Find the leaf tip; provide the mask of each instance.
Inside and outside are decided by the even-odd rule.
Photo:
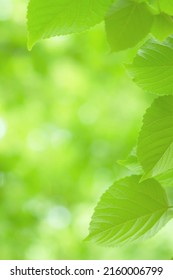
[[[89,234],[82,240],[85,242],[90,242],[91,240],[90,234]]]
[[[35,44],[35,40],[34,42],[28,33],[27,40],[27,46],[28,52],[29,50],[30,52]]]

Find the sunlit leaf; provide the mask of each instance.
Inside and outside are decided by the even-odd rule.
[[[47,38],[58,35],[63,35],[75,32],[81,32],[102,21],[106,15],[107,11],[113,0],[84,0],[86,1],[74,0],[73,1],[67,0],[62,1],[60,0],[48,0],[50,1],[42,0],[30,0],[28,8],[28,45],[30,49],[36,41],[43,38]]]
[[[160,97],[154,101],[154,102],[151,106],[147,111],[144,117],[143,126],[141,130],[138,142],[137,153],[140,162],[143,168],[145,173],[142,179],[146,179],[163,173],[169,170],[169,169],[173,169],[173,96],[163,96],[165,97]]]
[[[173,217],[172,212],[168,208],[168,204],[166,194],[164,190],[159,183],[152,179],[147,180],[139,184],[140,176],[134,176],[129,177],[119,180],[104,193],[95,209],[91,222],[89,231],[89,235],[86,240],[90,240],[109,246],[122,245],[140,238],[144,238],[149,237],[157,233],[160,228],[167,223],[169,219]]]
[[[112,50],[118,51],[133,47],[145,37],[150,31],[152,24],[153,20],[153,16],[145,3],[139,3],[134,1],[128,0],[120,0],[114,4],[111,9],[105,21],[106,25],[107,38],[110,44]]]
[[[136,56],[132,65],[128,66],[128,68],[134,80],[138,85],[144,89],[157,94],[162,95],[169,94],[173,94],[173,37],[170,37],[163,42],[152,39],[149,40],[138,52],[137,56]]]

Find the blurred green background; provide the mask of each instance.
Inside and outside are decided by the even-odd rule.
[[[0,0],[0,160],[0,259],[170,259],[173,255],[173,240],[170,223],[152,239],[120,248],[106,248],[82,241],[87,236],[89,222],[94,208],[100,196],[115,180],[129,172],[117,164],[117,160],[125,158],[136,143],[144,111],[151,102],[152,96],[143,92],[133,83],[125,70],[123,63],[128,63],[133,53],[125,53],[111,54],[105,37],[104,24],[99,25],[85,33],[46,40],[39,43],[29,53],[26,46],[26,13],[27,1],[19,0]]]

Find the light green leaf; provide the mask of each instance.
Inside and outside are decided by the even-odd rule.
[[[154,23],[151,31],[154,36],[158,39],[162,41],[163,40],[167,37],[173,33],[173,20],[170,16],[163,13],[161,14],[159,14],[154,17]]]
[[[143,168],[145,173],[142,179],[145,179],[156,176],[163,173],[169,171],[167,170],[173,169],[173,96],[165,96],[157,98],[147,111],[144,117],[143,125],[139,136],[137,150],[137,155],[140,162]]]
[[[173,213],[169,208],[165,191],[164,190],[159,183],[152,179],[139,183],[140,177],[136,175],[119,180],[104,193],[100,201],[96,207],[90,224],[89,235],[86,240],[90,241],[91,240],[97,243],[106,245],[108,246],[123,245],[140,238],[147,238],[153,235],[173,217]]]
[[[48,0],[30,0],[28,7],[28,47],[32,48],[36,41],[43,38],[47,38],[58,35],[63,35],[75,32],[79,32],[83,31],[100,22],[103,20],[113,0],[72,0]]]
[[[153,39],[151,39],[146,43],[144,45],[138,52],[136,56],[132,65],[128,66],[128,68],[134,80],[138,85],[144,89],[149,91],[160,95],[173,94],[173,37],[170,36],[163,42],[158,41]]]
[[[160,175],[156,176],[157,181],[159,181],[162,186],[165,187],[172,187],[173,189],[173,170],[171,170],[167,171],[167,172]],[[173,196],[172,197],[173,199]]]
[[[162,11],[170,15],[173,15],[173,1],[171,0],[159,0],[159,6]]]
[[[118,51],[133,47],[145,37],[150,31],[152,24],[153,20],[153,16],[148,8],[147,3],[138,3],[134,1],[128,0],[120,0],[114,4],[111,9],[105,21],[106,25],[107,38],[113,51]]]

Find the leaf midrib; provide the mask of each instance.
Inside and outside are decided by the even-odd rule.
[[[151,214],[142,215],[142,216],[138,218],[128,219],[127,223],[126,221],[122,223],[116,224],[118,225],[113,225],[112,227],[112,225],[106,229],[101,231],[102,233],[114,228],[116,228],[116,227],[130,223],[133,221],[138,221],[136,220],[141,219],[148,216],[150,217],[159,212],[163,212],[161,216],[168,210],[168,205],[166,208],[162,208],[154,212],[150,215]],[[96,221],[96,216],[95,219]],[[96,223],[95,221],[94,223]]]

